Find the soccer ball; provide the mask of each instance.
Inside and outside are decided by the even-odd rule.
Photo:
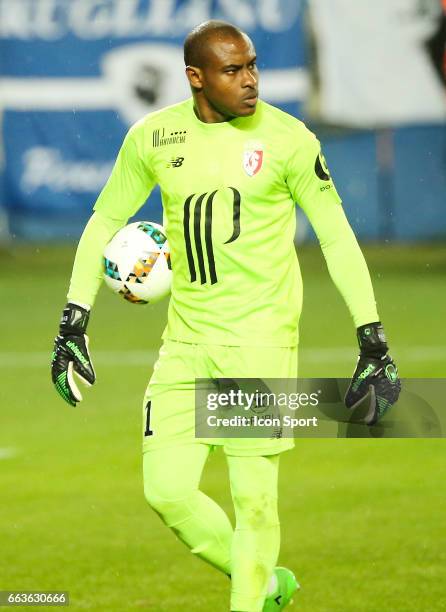
[[[144,304],[157,302],[170,292],[172,273],[171,268],[169,247],[164,228],[158,224],[146,221],[132,223],[118,231],[106,247],[104,253],[104,278],[107,285],[116,293],[120,294],[127,300],[136,304]]]

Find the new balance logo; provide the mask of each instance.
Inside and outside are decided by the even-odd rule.
[[[214,285],[218,280],[216,270],[212,238],[212,210],[214,197],[219,190],[215,190],[208,195],[208,193],[204,193],[198,196],[195,194],[190,195],[186,200],[184,204],[184,213],[183,224],[185,243],[191,282],[197,281],[197,262],[201,285],[209,282]],[[241,197],[239,191],[233,187],[229,187],[233,194],[233,225],[232,236],[223,244],[228,244],[236,240],[240,234],[240,209]],[[194,256],[192,247],[190,226],[191,224],[191,219],[193,219],[192,232],[192,237],[195,243],[196,263]],[[204,241],[203,239],[201,227],[202,212],[203,207],[205,219],[204,228]],[[203,247],[203,240],[206,253],[208,266],[209,278],[206,271]],[[206,202],[204,208],[203,203],[206,197]]]
[[[183,162],[185,158],[183,157],[176,157],[178,158],[171,159],[169,163],[167,164],[167,168],[173,167],[176,168],[182,166]]]
[[[152,143],[154,148],[172,144],[180,144],[185,143],[187,130],[179,131],[166,132],[164,128],[159,128],[154,130],[152,134]]]

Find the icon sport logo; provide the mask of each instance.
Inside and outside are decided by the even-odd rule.
[[[257,142],[258,143],[246,143],[245,149],[243,155],[243,167],[246,173],[251,177],[255,175],[259,172],[262,167],[263,161],[263,148],[261,144]]]

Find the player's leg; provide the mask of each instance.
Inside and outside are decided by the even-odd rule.
[[[287,604],[298,586],[292,572],[283,568],[273,569],[277,559],[280,543],[280,532],[277,511],[277,482],[280,453],[293,447],[295,441],[291,438],[273,436],[261,438],[227,438],[224,448],[231,466],[231,482],[238,523],[233,542],[232,572],[233,590],[233,610],[282,610]],[[297,373],[297,347],[281,348],[263,347],[238,347],[235,351],[232,347],[220,348],[218,361],[227,377],[253,379],[254,389],[258,388],[263,391],[263,386],[275,383],[275,392],[293,392]],[[248,530],[240,529],[239,525],[247,522],[238,499],[237,491],[249,491],[252,501],[248,506],[256,506],[256,499],[269,500],[267,505],[263,500],[261,512],[257,516],[259,520],[251,525]],[[261,564],[268,575],[259,576],[259,558],[264,559]],[[256,607],[250,608],[235,607],[240,603],[248,604],[251,600]],[[245,538],[250,539],[259,549],[245,545]],[[253,464],[243,463],[243,459],[252,459]],[[213,377],[223,376],[216,370]],[[250,578],[253,572],[257,579]]]
[[[260,612],[263,608],[269,582],[276,564],[280,546],[280,527],[277,504],[277,492],[279,455],[267,456],[227,456],[229,469],[231,489],[236,518],[236,526],[232,542],[231,567],[232,588],[231,593],[231,610],[247,612]]]
[[[227,574],[230,574],[230,553],[233,529],[224,511],[211,499],[199,490],[200,478],[211,447],[198,441],[195,437],[195,378],[207,375],[199,346],[171,341],[166,341],[163,345],[145,396],[143,413],[144,487],[146,497],[149,503],[162,519],[194,553]]]
[[[144,487],[145,496],[150,505],[159,515],[165,524],[190,548],[191,552],[225,573],[229,575],[231,571],[231,547],[233,535],[233,528],[226,514],[216,502],[199,490],[201,475],[211,447],[204,444],[191,443],[181,446],[162,448],[146,452],[143,457]]]

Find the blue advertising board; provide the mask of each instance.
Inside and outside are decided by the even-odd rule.
[[[301,13],[303,2],[292,0],[226,0],[216,1],[190,0],[175,1],[169,0],[0,0],[0,111],[3,115],[3,203],[9,209],[12,229],[15,233],[48,239],[55,236],[76,237],[91,212],[91,207],[108,176],[123,138],[129,126],[148,112],[184,99],[190,95],[184,71],[182,47],[185,36],[197,24],[211,18],[220,18],[235,23],[250,34],[256,46],[262,72],[263,96],[290,113],[298,114],[306,77],[302,67],[305,63]],[[150,210],[144,211],[153,221],[161,218],[160,194],[156,192],[150,197]]]
[[[308,37],[305,12],[308,0],[0,0],[0,234],[6,208],[11,232],[18,237],[36,239],[77,239],[106,180],[128,127],[149,112],[189,97],[190,93],[184,71],[182,47],[185,36],[196,25],[210,18],[225,19],[249,33],[256,47],[261,77],[260,88],[261,98],[304,120],[311,84],[306,47]],[[328,133],[315,126],[350,222],[360,239],[439,239],[446,237],[446,216],[443,211],[446,191],[446,167],[443,160],[446,147],[445,124],[420,125],[387,127],[387,150],[380,150],[381,133],[373,129]],[[156,188],[138,217],[162,221],[160,193]],[[298,239],[311,238],[312,233],[304,216],[299,214]]]

